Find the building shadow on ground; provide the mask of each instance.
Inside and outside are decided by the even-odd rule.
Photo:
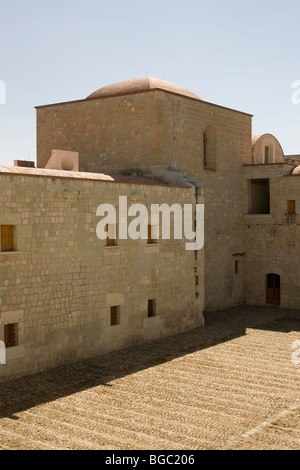
[[[58,367],[33,375],[0,384],[0,418],[6,417],[17,420],[15,414],[39,405],[53,401],[100,385],[110,387],[114,380],[164,363],[172,360],[216,345],[244,335],[249,328],[286,333],[300,330],[300,310],[288,310],[275,307],[242,306],[205,314],[205,327],[200,328],[173,336],[133,346],[125,349]]]

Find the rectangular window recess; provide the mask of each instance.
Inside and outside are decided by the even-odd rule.
[[[115,326],[120,324],[120,306],[114,306],[110,308],[111,322],[111,326]]]
[[[150,299],[152,300],[148,300],[148,318],[151,318],[156,316],[156,300],[154,299]]]
[[[1,225],[1,252],[10,252],[14,251],[14,226],[12,225]]]
[[[13,347],[18,346],[18,323],[13,323],[15,324],[10,324],[4,325],[4,341],[6,348],[10,348]]]

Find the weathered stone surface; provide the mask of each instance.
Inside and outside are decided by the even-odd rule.
[[[96,237],[96,226],[100,219],[96,215],[97,206],[104,203],[111,204],[118,210],[120,196],[127,196],[129,206],[134,193],[134,201],[144,204],[150,212],[150,204],[195,204],[195,188],[148,184],[127,183],[110,181],[93,174],[62,177],[61,172],[46,170],[23,169],[15,168],[9,174],[9,169],[0,170],[1,203],[0,224],[15,224],[16,252],[0,253],[0,340],[4,340],[4,324],[19,323],[18,346],[7,349],[7,364],[0,367],[0,380],[11,378],[18,375],[30,374],[72,360],[114,350],[146,340],[174,334],[203,325],[204,293],[204,270],[203,249],[196,262],[194,253],[185,249],[185,240],[160,240],[157,245],[147,247],[147,240],[118,240],[118,246],[110,247]],[[110,307],[115,305],[121,306],[121,323],[115,327],[110,325]],[[157,318],[148,319],[147,305],[148,299],[157,299]],[[196,285],[195,268],[199,277]]]

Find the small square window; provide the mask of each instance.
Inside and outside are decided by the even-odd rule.
[[[119,325],[120,323],[120,306],[114,306],[110,308],[111,320],[111,326]]]
[[[287,203],[287,213],[290,214],[295,214],[296,212],[296,201],[294,200],[288,200]]]
[[[148,231],[147,244],[150,245],[157,244],[159,243],[160,233],[159,223],[154,222],[156,223],[149,222],[148,227]]]
[[[1,228],[1,252],[9,252],[14,251],[14,226],[12,225],[2,225]]]
[[[150,224],[148,226],[148,237],[147,244],[156,244],[157,242],[157,241],[153,236],[155,228],[155,227]]]
[[[16,324],[10,324],[4,325],[4,341],[6,348],[9,348],[14,347],[18,345],[18,323],[14,323]]]
[[[106,239],[106,246],[115,246],[117,245],[116,234],[116,227],[115,225],[107,224],[106,227],[107,238]]]
[[[156,300],[154,299],[150,299],[152,300],[148,300],[148,318],[151,318],[156,316]]]

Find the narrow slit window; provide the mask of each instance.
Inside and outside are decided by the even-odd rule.
[[[215,129],[211,126],[207,126],[204,131],[203,136],[203,165],[205,169],[207,169],[216,170],[216,166],[217,142],[217,137]]]
[[[239,274],[239,262],[237,259],[235,262],[235,274]]]
[[[119,325],[120,323],[120,306],[114,306],[110,308],[111,320],[111,326]]]
[[[203,157],[204,168],[207,168],[207,140],[208,140],[206,135],[204,132],[203,141],[203,151],[204,159]]]
[[[270,150],[269,146],[266,146],[265,149],[265,164],[269,164],[270,162],[269,163]]]
[[[10,324],[4,325],[4,341],[6,348],[9,348],[14,347],[18,345],[18,324],[16,323],[14,324]]]
[[[150,299],[152,300],[148,300],[148,317],[151,318],[156,316],[156,300],[154,299]]]
[[[14,226],[12,225],[2,225],[1,228],[1,251],[4,252],[9,252],[14,251]]]

